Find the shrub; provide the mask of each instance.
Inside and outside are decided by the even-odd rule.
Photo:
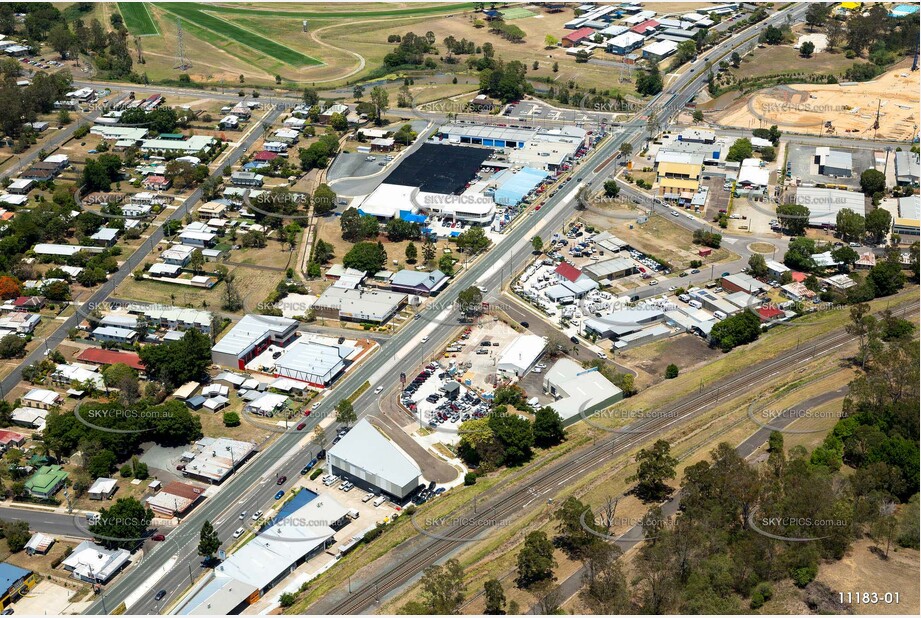
[[[477,477],[476,473],[472,472],[465,473],[464,481],[464,485],[467,486],[475,485],[476,483]]]
[[[669,364],[666,369],[665,375],[666,379],[673,379],[679,376],[679,368],[674,364]]]
[[[813,565],[810,565],[794,569],[791,573],[791,576],[795,585],[800,588],[803,588],[813,581],[817,574],[817,567]]]
[[[323,468],[318,467],[313,470],[310,475],[310,480],[314,480],[318,477],[323,473]]]
[[[240,425],[240,418],[238,414],[234,412],[227,412],[223,414],[223,422],[226,427],[235,427]]]

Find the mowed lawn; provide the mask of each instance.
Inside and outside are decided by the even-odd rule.
[[[210,12],[211,7],[192,3],[162,3],[159,7],[203,29],[202,35],[208,42],[223,41],[233,41],[292,66],[317,65],[322,64],[318,60],[224,20],[202,10],[207,7]]]
[[[408,17],[460,12],[473,9],[475,3],[439,3],[421,7],[384,9],[380,10],[368,10],[361,6],[353,5],[348,11],[331,12],[327,11],[317,12],[293,10],[284,10],[243,7],[237,7],[226,5],[213,5],[202,3],[175,3],[171,6],[179,4],[199,10],[206,10],[213,13],[258,14],[266,16],[289,17],[300,19],[348,19],[358,16],[363,18],[382,17]]]
[[[131,34],[138,36],[142,36],[159,35],[159,31],[148,10],[146,3],[140,2],[118,2],[118,9],[124,20],[125,25]]]

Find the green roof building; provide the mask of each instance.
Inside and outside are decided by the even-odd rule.
[[[51,498],[64,484],[67,478],[68,474],[60,465],[49,465],[40,467],[26,482],[25,485],[27,491],[33,496],[46,499]]]

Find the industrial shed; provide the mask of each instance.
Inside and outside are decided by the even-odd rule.
[[[333,473],[369,491],[382,492],[401,502],[407,498],[420,484],[421,471],[418,465],[394,443],[384,436],[366,420],[362,419],[334,446],[328,451],[328,459]]]

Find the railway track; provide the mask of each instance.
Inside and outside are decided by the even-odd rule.
[[[621,455],[645,441],[651,433],[660,432],[692,419],[722,400],[736,398],[744,390],[767,381],[804,363],[853,341],[853,337],[841,329],[825,335],[809,345],[799,347],[779,357],[764,361],[718,382],[713,386],[672,407],[659,410],[670,414],[650,414],[616,432],[610,437],[552,466],[529,481],[520,482],[510,490],[507,485],[490,497],[489,492],[478,500],[477,513],[488,513],[488,518],[456,516],[463,524],[438,532],[451,540],[434,538],[418,547],[415,552],[395,566],[356,586],[352,582],[352,589],[348,596],[338,601],[330,608],[324,607],[324,612],[330,614],[356,614],[370,609],[388,594],[408,583],[424,569],[459,548],[461,544],[473,540],[491,526],[487,523],[514,518],[534,503],[547,494],[554,495],[565,482],[578,475],[593,471],[611,459]]]

